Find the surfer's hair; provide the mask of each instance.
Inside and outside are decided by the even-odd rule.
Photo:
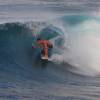
[[[41,40],[41,38],[37,38],[37,41]]]

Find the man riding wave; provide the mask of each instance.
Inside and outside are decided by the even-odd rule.
[[[48,40],[43,39],[39,38],[37,38],[37,44],[40,45],[35,47],[38,47],[42,48],[42,49],[41,53],[44,58],[48,59],[49,55],[48,50],[49,52],[49,48],[53,48],[53,44]],[[34,49],[34,46],[32,46],[33,47]]]

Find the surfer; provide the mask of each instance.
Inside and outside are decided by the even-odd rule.
[[[48,59],[49,55],[48,53],[49,49],[49,48],[53,48],[53,44],[48,40],[43,39],[39,38],[37,38],[37,43],[39,46],[38,47],[42,48],[41,53],[43,59]],[[35,48],[33,45],[32,48]]]

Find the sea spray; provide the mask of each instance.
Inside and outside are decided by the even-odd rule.
[[[55,22],[54,25],[60,28],[64,33],[64,39],[65,41],[63,45],[63,49],[59,48],[58,47],[58,51],[60,49],[62,53],[58,54],[53,54],[51,58],[53,62],[60,63],[65,62],[70,64],[77,68],[77,70],[75,72],[87,75],[96,75],[100,74],[100,66],[99,68],[100,63],[99,58],[100,60],[100,34],[99,36],[100,28],[99,30],[100,23],[97,19],[93,18],[88,18],[84,20],[82,18],[81,20],[81,16],[76,16],[79,17],[80,17],[80,20],[79,22],[75,22],[74,24],[68,24],[72,22],[69,22],[69,20],[63,21],[59,19],[59,21],[60,23],[57,22],[57,26]],[[73,16],[72,19],[76,20],[75,19]],[[61,24],[62,21],[63,24]],[[67,20],[67,15],[66,18]],[[67,24],[64,24],[65,23]]]

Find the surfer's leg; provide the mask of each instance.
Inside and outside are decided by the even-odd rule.
[[[45,48],[44,51],[44,56],[48,58],[48,48]]]

